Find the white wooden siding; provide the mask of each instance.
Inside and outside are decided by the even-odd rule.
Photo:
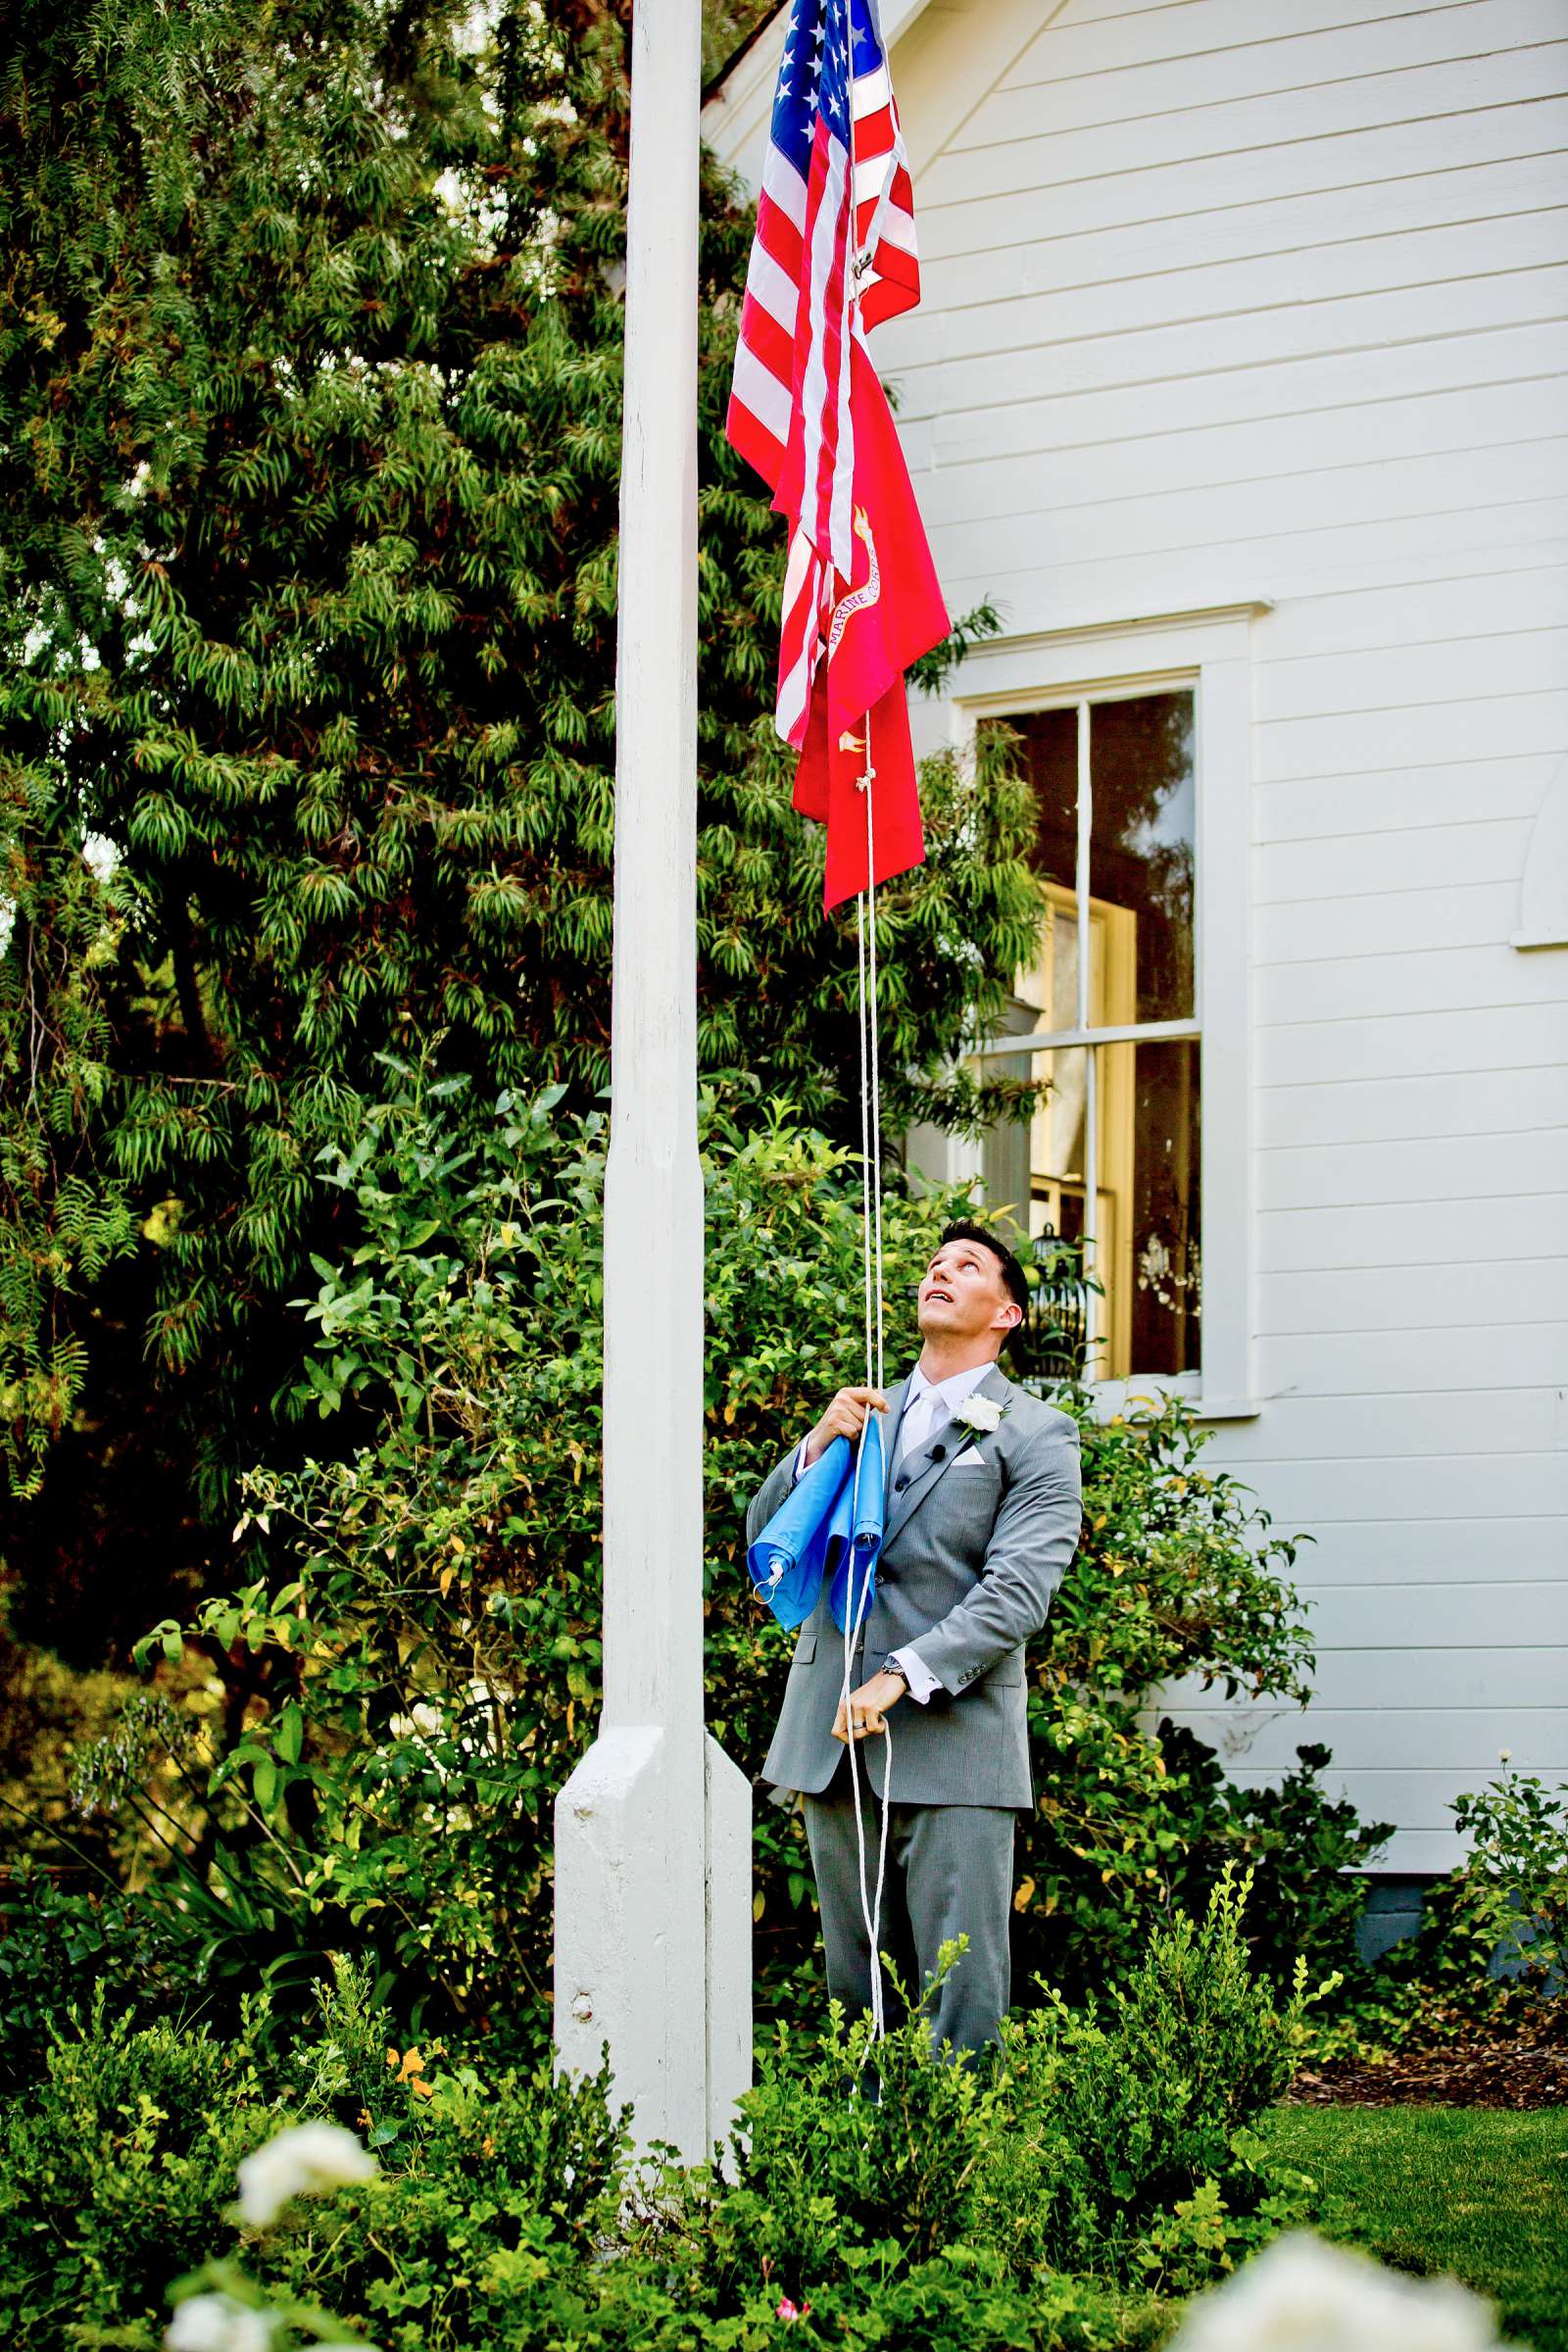
[[[914,171],[925,300],[876,337],[951,607],[991,597],[1017,637],[1269,599],[1252,630],[1251,955],[1256,1419],[1221,1424],[1208,1454],[1252,1484],[1282,1529],[1311,1532],[1295,1568],[1318,1655],[1312,1706],[1244,1705],[1184,1683],[1163,1695],[1248,1785],[1278,1780],[1304,1740],[1332,1746],[1331,1786],[1398,1829],[1380,1868],[1446,1869],[1459,1855],[1448,1801],[1512,1763],[1568,1779],[1568,950],[1512,950],[1530,834],[1568,741],[1568,45],[1562,0],[901,0],[894,73]],[[725,152],[755,181],[765,111],[756,70]]]

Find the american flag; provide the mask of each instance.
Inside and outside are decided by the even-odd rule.
[[[919,279],[910,184],[874,0],[792,0],[759,204],[727,419],[728,439],[765,480],[792,527],[781,630],[777,721],[779,733],[798,749],[805,741],[810,699],[834,603],[852,578],[855,442],[851,398],[853,345],[870,326],[918,303]]]

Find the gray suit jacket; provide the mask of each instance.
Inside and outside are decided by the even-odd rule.
[[[852,1690],[882,1666],[890,1652],[911,1644],[943,1687],[924,1705],[905,1697],[891,1710],[893,1801],[1030,1808],[1035,1803],[1027,1736],[1024,1643],[1045,1625],[1053,1596],[1077,1549],[1081,1524],[1079,1434],[1074,1420],[1008,1381],[998,1365],[975,1392],[1005,1406],[999,1428],[983,1435],[950,1420],[909,1462],[898,1465],[898,1429],[910,1383],[891,1392],[885,1429],[890,1469],[886,1528],[874,1597],[851,1663]],[[816,1793],[825,1788],[846,1748],[830,1733],[844,1683],[845,1639],[832,1620],[825,1587],[815,1609],[800,1632],[763,1777],[783,1788]],[[753,1544],[790,1491],[794,1447],[763,1482],[747,1514],[747,1542]],[[883,1792],[886,1741],[872,1737],[858,1747],[873,1787]]]

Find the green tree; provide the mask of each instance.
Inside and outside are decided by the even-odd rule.
[[[486,1095],[555,1081],[585,1104],[607,1080],[625,100],[625,1],[551,0],[475,19],[466,0],[201,0],[181,14],[147,0],[20,1],[0,86],[0,221],[11,260],[0,337],[0,807],[12,928],[0,974],[3,1353],[0,1427],[16,1494],[0,1535],[25,1589],[21,1621],[81,1649],[117,1642],[170,1594],[199,1586],[240,1464],[273,1454],[298,1345],[286,1307],[312,1255],[344,1236],[343,1203],[316,1175],[321,1150],[352,1146],[380,1088],[378,1056],[441,1032],[444,1062]],[[807,1118],[843,1131],[856,1076],[850,934],[820,917],[821,836],[796,818],[767,712],[782,564],[778,522],[720,431],[750,217],[710,170],[703,224],[699,957],[704,1066],[762,1070]],[[1033,945],[1024,794],[994,762],[977,784],[939,766],[929,779],[930,862],[885,899],[882,955],[888,1115],[971,1116],[981,1098],[950,1069],[951,1050]]]

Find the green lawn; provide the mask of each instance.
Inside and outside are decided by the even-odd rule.
[[[1260,2127],[1284,2155],[1322,2182],[1325,2191],[1324,2235],[1365,2246],[1387,2263],[1415,2274],[1450,2273],[1496,2303],[1499,2334],[1536,2352],[1568,2352],[1568,2106],[1519,2113],[1425,2104],[1385,2107],[1276,2108]]]

